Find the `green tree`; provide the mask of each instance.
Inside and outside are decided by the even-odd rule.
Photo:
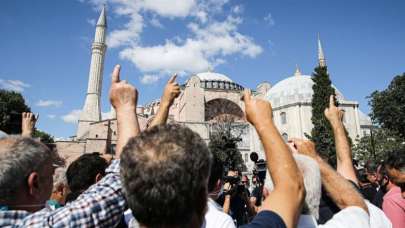
[[[17,92],[5,90],[0,89],[0,130],[1,130],[9,134],[21,134],[22,112],[31,112],[30,108],[25,102],[25,100],[21,94]],[[48,144],[54,143],[53,137],[47,133],[34,128],[33,137],[36,138],[40,138],[41,142]]]
[[[386,153],[398,149],[405,148],[405,140],[394,133],[386,129],[382,128],[373,129],[373,134],[365,136],[361,138],[356,139],[356,143],[353,147],[353,153],[356,159],[362,163],[364,163],[371,159],[375,161],[380,161],[384,159],[386,155]]]
[[[35,129],[32,136],[34,138],[39,138],[41,142],[46,144],[50,144],[54,143],[54,137],[43,131],[36,129]]]
[[[228,168],[231,170],[245,171],[246,169],[243,159],[237,144],[242,140],[241,135],[243,131],[243,126],[241,126],[229,121],[212,124],[212,129],[210,135],[209,149],[214,155],[217,158]]]
[[[22,119],[21,112],[30,112],[30,108],[27,106],[23,97],[21,94],[17,92],[4,90],[0,89],[0,130],[1,130],[9,134],[21,134],[21,117]]]
[[[329,99],[330,95],[335,95],[335,90],[332,85],[326,66],[324,67],[319,66],[315,68],[312,78],[314,84],[312,88],[314,92],[312,99],[312,117],[311,119],[314,127],[311,132],[311,136],[307,135],[307,137],[315,143],[316,149],[323,157],[327,158],[330,164],[335,165],[336,163],[336,153],[333,132],[330,124],[324,115],[324,111],[329,105]],[[336,106],[337,104],[336,98],[335,102]]]
[[[394,77],[387,89],[380,91],[375,91],[370,95],[370,99],[369,104],[372,108],[371,117],[373,121],[385,128],[396,134],[397,134],[403,138],[405,138],[405,73]]]

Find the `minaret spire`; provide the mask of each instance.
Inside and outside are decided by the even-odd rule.
[[[106,49],[106,30],[107,28],[106,11],[105,5],[104,5],[99,17],[96,27],[94,42],[93,42],[91,50],[91,61],[89,75],[88,87],[84,106],[79,119],[78,127],[76,137],[78,140],[86,138],[88,134],[90,123],[96,122],[101,120],[101,111],[100,102],[102,83],[103,76],[104,60]]]
[[[298,64],[296,64],[296,70],[294,74],[294,76],[298,77],[302,75],[302,74],[299,68]]]
[[[326,67],[326,61],[322,47],[322,46],[319,33],[318,34],[318,58],[319,66],[322,67]]]

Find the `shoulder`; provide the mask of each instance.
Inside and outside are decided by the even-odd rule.
[[[213,205],[209,203],[208,204],[208,209],[205,215],[205,228],[232,228],[236,227],[231,217],[227,214],[219,210]]]
[[[366,199],[366,205],[367,205],[370,217],[370,225],[373,227],[392,227],[392,225],[390,221],[382,210],[369,202]]]
[[[365,228],[370,227],[370,217],[366,211],[359,207],[352,206],[346,208],[342,210],[336,214],[329,220],[323,225],[319,225],[318,227],[326,228],[345,227],[363,227]]]
[[[286,226],[284,222],[280,216],[274,212],[270,211],[262,211],[256,215],[252,222],[247,225],[241,227],[246,228],[259,228],[264,227],[281,228],[285,228]]]

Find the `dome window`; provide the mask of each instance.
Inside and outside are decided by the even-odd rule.
[[[287,124],[287,119],[285,111],[284,113],[283,111],[280,115],[281,120],[281,124],[284,124],[282,125]]]

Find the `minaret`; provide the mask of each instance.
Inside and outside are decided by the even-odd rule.
[[[298,64],[296,64],[296,70],[294,74],[294,76],[298,77],[302,75],[302,74],[299,68]]]
[[[92,46],[91,62],[90,66],[88,86],[85,103],[78,122],[78,127],[76,137],[79,140],[84,138],[88,135],[89,127],[90,123],[102,120],[101,119],[101,113],[100,100],[101,94],[103,73],[105,52],[106,52],[106,46],[105,42],[107,25],[105,4],[98,19],[96,27],[95,37]]]
[[[322,47],[319,35],[318,33],[318,56],[319,66],[322,67],[326,67],[326,61]]]

